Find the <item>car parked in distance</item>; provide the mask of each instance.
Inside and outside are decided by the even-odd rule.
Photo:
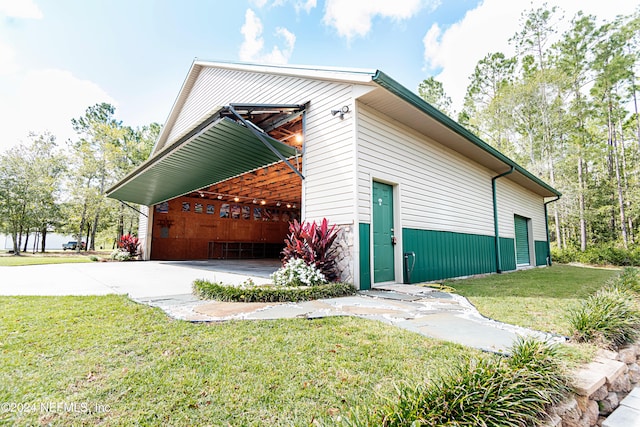
[[[62,247],[63,251],[70,250],[76,250],[78,246],[78,242],[76,241],[70,241],[68,242],[63,244]],[[87,243],[83,242],[81,244],[81,248],[83,251],[86,247],[86,244]]]

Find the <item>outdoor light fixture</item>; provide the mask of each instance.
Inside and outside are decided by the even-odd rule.
[[[331,114],[334,116],[338,114],[340,115],[340,119],[343,119],[345,114],[347,114],[350,110],[349,106],[348,105],[344,105],[339,109],[335,109],[331,110]]]
[[[241,196],[225,193],[220,193],[203,190],[199,190],[193,193],[196,194],[203,198],[210,195],[220,200],[230,199],[237,203],[241,201],[241,199],[244,200],[244,203],[249,203],[249,199],[253,204],[258,204],[265,207],[268,203],[266,199],[260,198],[252,198],[248,196]],[[286,206],[286,208],[291,209],[296,209],[297,207],[296,203],[290,202],[283,202],[282,200],[273,202],[274,205],[278,207]]]

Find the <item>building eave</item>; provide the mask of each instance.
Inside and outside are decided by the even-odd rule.
[[[545,197],[561,196],[561,193],[533,174],[520,165],[483,141],[467,129],[425,101],[416,94],[400,84],[379,69],[372,78],[372,80],[387,91],[401,99],[413,107],[432,118],[436,121],[492,157],[505,165],[505,170],[511,167],[520,175],[533,183],[543,191],[538,191]]]

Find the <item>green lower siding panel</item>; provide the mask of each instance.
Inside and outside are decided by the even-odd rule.
[[[370,247],[370,224],[360,223],[359,226],[359,235],[360,257],[359,261],[360,281],[359,289],[364,290],[371,288]]]
[[[535,249],[536,266],[547,265],[548,251],[548,246],[546,241],[534,241]]]
[[[414,267],[410,274],[410,282],[415,283],[470,275],[487,273],[495,271],[495,240],[493,236],[488,236],[438,231],[411,229],[403,228],[403,253],[412,252],[416,254]],[[407,277],[404,277],[406,283]]]
[[[502,271],[508,271],[516,269],[515,247],[515,242],[513,238],[506,238],[500,237],[500,247],[501,265]]]

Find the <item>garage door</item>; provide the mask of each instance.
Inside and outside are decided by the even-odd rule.
[[[528,224],[528,219],[515,214],[514,219],[515,230],[516,250],[516,259],[517,265],[529,265],[530,263],[529,241]]]

